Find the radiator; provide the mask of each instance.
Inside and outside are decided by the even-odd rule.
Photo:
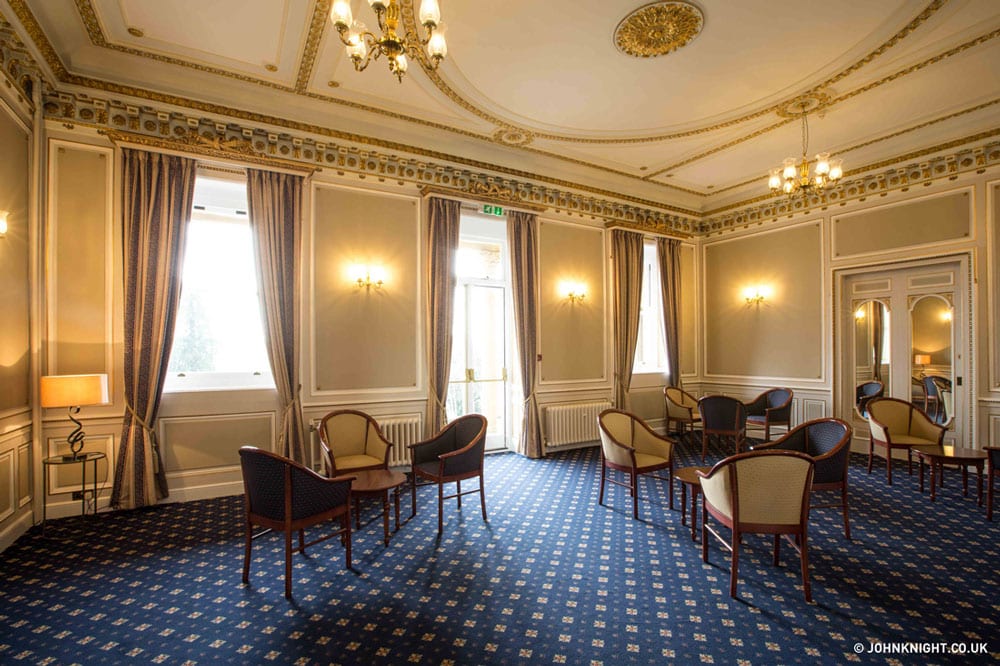
[[[547,446],[552,447],[582,442],[595,441],[599,439],[597,417],[604,410],[612,406],[609,400],[559,404],[550,405],[545,408],[545,437]]]
[[[388,463],[390,467],[408,466],[410,462],[408,445],[422,440],[423,427],[421,414],[404,414],[379,417],[375,417],[384,437],[393,444]],[[318,433],[319,421],[313,421],[310,427],[311,434],[307,465],[315,471],[322,473],[325,469],[323,455]]]

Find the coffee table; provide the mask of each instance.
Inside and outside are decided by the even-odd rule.
[[[352,483],[351,490],[355,498],[355,514],[356,526],[360,530],[360,520],[359,499],[363,497],[380,497],[382,502],[382,511],[384,535],[384,542],[387,547],[390,541],[389,520],[389,490],[393,491],[395,511],[395,532],[399,529],[400,504],[399,495],[399,489],[406,481],[406,475],[401,472],[392,471],[387,469],[375,469],[377,470],[347,471],[345,473],[356,477]]]
[[[917,454],[919,461],[919,486],[922,493],[924,488],[924,462],[930,466],[930,501],[936,501],[936,487],[942,485],[943,479],[943,465],[950,465],[959,466],[962,472],[963,496],[968,496],[968,466],[972,464],[976,468],[978,476],[978,505],[982,506],[983,469],[987,456],[984,450],[958,447],[949,445],[939,446],[913,446],[912,451]]]
[[[703,466],[690,466],[677,469],[674,473],[674,479],[681,481],[681,503],[682,525],[686,525],[686,518],[685,516],[687,493],[688,486],[691,488],[691,524],[692,540],[697,540],[696,531],[697,513],[696,515],[697,499],[700,492],[700,478],[697,472],[707,472],[711,470],[711,467]]]

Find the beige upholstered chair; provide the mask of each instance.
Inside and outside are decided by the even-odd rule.
[[[868,418],[871,434],[869,445],[868,473],[871,473],[875,446],[882,447],[886,450],[887,478],[888,485],[892,485],[892,469],[891,458],[893,449],[903,449],[907,450],[908,473],[912,474],[912,447],[922,445],[941,445],[946,428],[934,423],[926,413],[909,402],[893,398],[878,398],[868,402]]]
[[[385,439],[377,423],[371,416],[356,410],[338,410],[327,414],[321,421],[319,428],[319,437],[324,453],[327,475],[331,477],[347,472],[374,469],[386,469],[392,444]]]
[[[673,441],[657,434],[635,415],[615,409],[607,409],[598,416],[602,458],[599,498],[599,504],[603,505],[604,491],[606,481],[629,489],[633,507],[633,518],[638,520],[638,475],[645,475],[669,482],[669,506],[673,510]],[[627,477],[627,483],[608,477],[606,472],[608,468],[624,473]],[[661,470],[667,470],[668,476],[664,477],[652,473]]]
[[[671,433],[671,424],[675,422],[678,424],[678,431],[683,434],[687,428],[694,432],[694,426],[702,421],[698,409],[698,400],[678,387],[665,387],[663,391],[666,405],[666,431]]]
[[[731,554],[730,596],[735,598],[738,575],[739,551],[743,533],[774,534],[774,566],[779,565],[780,541],[782,534],[799,553],[805,600],[811,603],[811,592],[808,570],[807,526],[809,511],[809,496],[814,466],[811,458],[803,453],[788,451],[753,451],[728,457],[717,464],[708,472],[698,472],[703,499],[702,512],[702,559],[708,563],[708,545],[707,536],[710,532]],[[731,530],[731,540],[728,544],[708,523],[708,515]]]

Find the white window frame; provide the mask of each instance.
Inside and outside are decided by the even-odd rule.
[[[646,238],[643,247],[643,265],[642,292],[640,304],[639,331],[633,365],[633,374],[632,387],[647,387],[667,384],[669,380],[666,351],[659,265],[659,261],[655,241]],[[642,359],[640,346],[643,339],[652,337],[659,340],[661,347],[658,353],[662,359],[662,364],[639,364]]]

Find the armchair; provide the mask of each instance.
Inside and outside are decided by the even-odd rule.
[[[912,475],[912,447],[920,445],[941,445],[946,428],[934,423],[926,413],[911,403],[898,399],[885,397],[874,399],[868,403],[868,418],[871,434],[869,442],[868,473],[871,473],[875,446],[884,448],[886,453],[887,483],[892,485],[892,449],[905,449],[907,453],[908,473]]]
[[[950,380],[944,377],[929,374],[922,379],[925,390],[926,396],[924,409],[936,424],[944,424],[950,419],[951,411],[946,404],[945,395],[951,398],[952,385]]]
[[[764,429],[764,440],[769,442],[771,428],[777,426],[783,426],[786,430],[790,430],[791,416],[791,403],[793,396],[793,390],[785,388],[774,388],[766,391],[756,397],[753,401],[746,403],[747,423],[748,427],[752,426]]]
[[[811,486],[811,492],[831,490],[840,490],[840,502],[821,504],[811,504],[810,508],[840,507],[842,512],[846,539],[851,540],[848,507],[848,471],[850,456],[850,445],[853,429],[847,422],[834,418],[824,418],[810,421],[796,427],[779,439],[754,446],[752,450],[789,450],[807,454],[812,458],[814,465],[814,473]]]
[[[698,472],[703,499],[702,508],[702,560],[708,562],[708,533],[712,534],[731,554],[730,596],[736,599],[739,553],[743,533],[774,534],[773,565],[778,566],[780,555],[780,536],[784,536],[799,554],[805,600],[811,603],[811,591],[808,572],[807,528],[809,509],[809,494],[814,466],[811,458],[803,453],[788,451],[753,451],[725,458],[707,472]],[[727,543],[708,523],[708,515],[731,530],[731,542]]]
[[[318,432],[328,476],[332,477],[342,473],[374,469],[387,469],[390,451],[393,445],[385,439],[376,421],[369,415],[357,410],[337,410],[325,415],[319,425]]]
[[[285,546],[285,597],[292,598],[292,531],[298,531],[298,553],[305,554],[305,547],[339,536],[344,544],[347,569],[351,567],[351,532],[350,509],[352,475],[328,479],[293,461],[273,453],[249,446],[239,448],[245,495],[245,552],[242,582],[249,585],[252,540],[272,530],[284,532]],[[304,533],[306,528],[334,519],[339,519],[340,529],[306,543]],[[254,525],[266,528],[264,532],[253,535]]]
[[[855,406],[858,416],[867,420],[867,403],[873,399],[878,397],[882,397],[884,392],[884,384],[880,381],[874,380],[863,383],[857,386],[855,392]]]
[[[416,512],[416,490],[418,485],[436,484],[438,489],[438,536],[443,532],[443,499],[457,499],[457,509],[461,509],[462,495],[480,493],[481,509],[484,522],[488,520],[484,492],[483,467],[486,439],[487,419],[478,413],[460,417],[449,423],[435,436],[427,440],[409,445],[412,463],[411,488],[413,512]],[[462,492],[461,480],[478,477],[479,485],[477,489]],[[444,496],[443,491],[444,483],[456,483],[456,494]],[[417,484],[418,477],[428,482]]]
[[[736,454],[740,452],[746,440],[747,413],[744,404],[740,401],[729,396],[716,395],[702,397],[698,402],[699,412],[703,422],[702,437],[702,449],[701,460],[704,461],[710,436],[715,435],[721,438],[732,438],[735,442],[735,448]]]
[[[678,430],[682,435],[688,427],[693,433],[695,425],[701,422],[701,415],[697,412],[698,406],[698,400],[678,387],[665,387],[663,390],[666,408],[666,431],[671,433],[671,424],[675,421],[678,425]]]
[[[610,409],[602,411],[598,418],[602,460],[599,498],[599,504],[602,506],[606,481],[629,489],[633,507],[633,519],[638,519],[638,475],[644,475],[668,481],[669,505],[673,510],[673,441],[655,434],[638,416],[620,410]],[[627,483],[606,476],[607,468],[622,472],[627,476]],[[659,476],[652,473],[664,469],[669,473],[667,477]]]

